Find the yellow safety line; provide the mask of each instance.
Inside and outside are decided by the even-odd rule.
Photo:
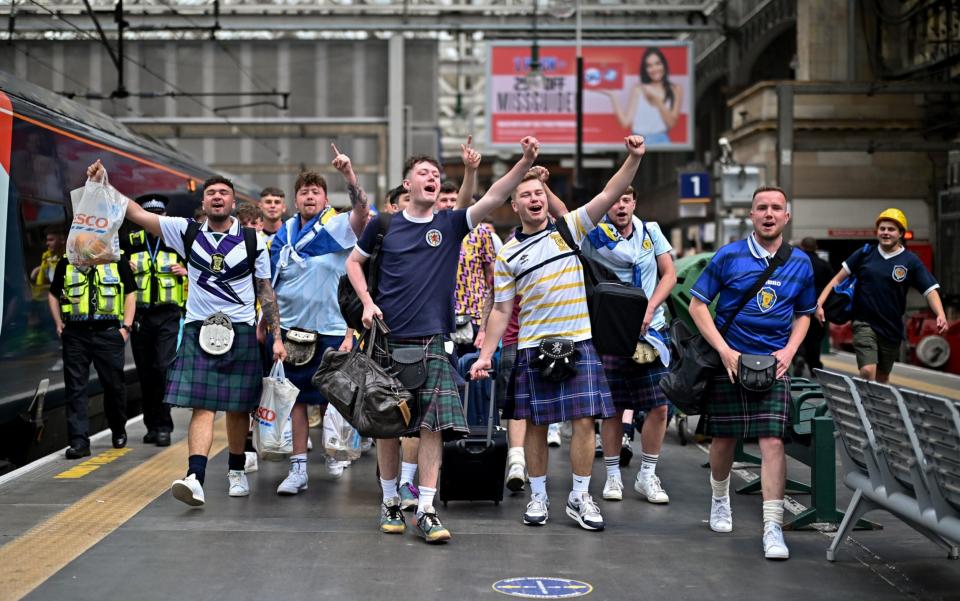
[[[893,373],[890,377],[889,383],[898,386],[941,396],[955,400],[960,400],[960,390],[945,387],[927,383],[921,380],[900,375]],[[829,357],[822,357],[821,360],[825,367],[852,375],[857,375],[859,372],[855,366]]]
[[[18,601],[127,521],[168,489],[172,481],[183,476],[188,454],[187,441],[183,440],[114,479],[0,548],[0,563],[4,572],[4,581],[0,589],[0,601]],[[215,423],[214,437],[210,455],[215,455],[227,447],[224,420],[220,419]]]

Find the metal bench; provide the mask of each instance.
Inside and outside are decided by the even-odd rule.
[[[918,439],[908,416],[905,403],[896,390],[887,386],[817,369],[816,374],[823,387],[836,429],[836,445],[845,471],[844,482],[854,493],[834,540],[825,554],[829,561],[835,561],[837,548],[860,518],[872,510],[883,509],[896,516],[948,552],[948,558],[958,558],[958,549],[931,527],[932,522],[925,520],[921,500],[929,505],[929,485],[921,468],[923,464]]]

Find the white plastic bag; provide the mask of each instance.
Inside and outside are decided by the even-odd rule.
[[[262,457],[266,459],[276,458],[277,454],[282,456],[292,454],[292,424],[290,415],[299,392],[298,388],[285,378],[282,362],[278,361],[274,365],[268,377],[264,378],[260,404],[256,412],[256,426],[254,430],[254,445]]]
[[[71,264],[78,266],[89,266],[114,262],[120,260],[120,252],[118,231],[123,222],[129,200],[110,185],[104,169],[104,181],[100,183],[88,179],[84,187],[70,192],[74,216],[67,239],[66,248],[68,260]]]
[[[361,441],[358,433],[342,416],[332,404],[328,404],[323,421],[323,444],[326,455],[340,461],[353,461],[361,457]]]

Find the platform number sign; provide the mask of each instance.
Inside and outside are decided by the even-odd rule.
[[[690,173],[681,173],[679,182],[680,186],[680,199],[685,200],[708,200],[711,196],[711,183],[709,173],[703,172],[692,172]]]

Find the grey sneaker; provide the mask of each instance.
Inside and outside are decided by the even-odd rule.
[[[569,498],[566,507],[566,514],[586,530],[597,531],[604,529],[604,522],[598,506],[593,500],[589,493],[582,493],[574,498]]]
[[[526,510],[523,516],[523,523],[527,525],[538,526],[545,524],[548,520],[549,508],[549,498],[537,495],[532,495],[530,501],[527,505]]]

